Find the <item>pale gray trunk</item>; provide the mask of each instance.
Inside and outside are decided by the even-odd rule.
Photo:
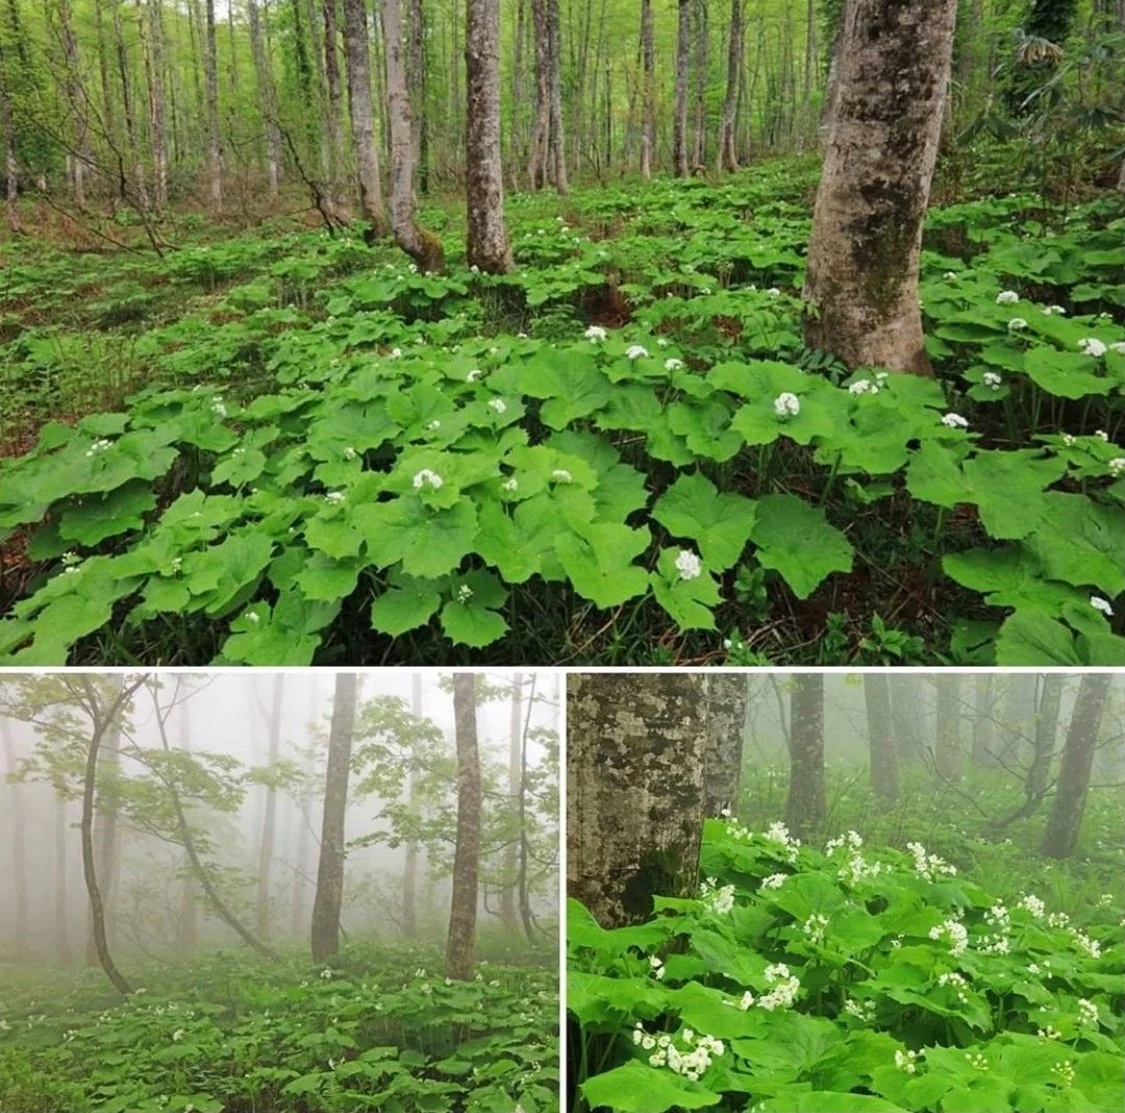
[[[281,140],[277,117],[276,96],[269,58],[264,47],[259,9],[255,0],[248,0],[248,18],[252,53],[265,139],[268,197],[272,202],[278,198],[281,156]],[[330,129],[333,121],[330,114],[329,124]]]
[[[961,779],[961,676],[955,673],[943,672],[936,676],[935,769],[940,778],[956,783]]]
[[[924,345],[918,290],[918,266],[922,230],[936,158],[950,69],[957,0],[909,4],[887,0],[850,0],[845,9],[836,109],[831,122],[823,171],[814,211],[804,295],[806,305],[805,340],[810,347],[832,352],[851,368],[875,366],[922,375],[933,374]]]
[[[703,813],[705,817],[716,817],[728,812],[736,814],[741,780],[742,755],[748,696],[748,676],[742,673],[716,671],[701,678],[705,684],[706,704],[706,736],[703,765]]]
[[[564,195],[569,192],[562,110],[561,71],[561,49],[559,19],[559,0],[546,0],[549,66],[549,147],[556,191]]]
[[[327,165],[328,175],[327,190],[333,217],[343,221],[351,219],[345,204],[341,168],[346,165],[346,153],[344,140],[343,105],[343,95],[339,70],[337,8],[336,0],[324,0],[323,6],[324,26],[324,67],[328,109],[327,132]]]
[[[409,48],[407,58],[407,85],[413,107],[412,122],[413,141],[417,162],[417,190],[423,195],[429,192],[429,130],[427,120],[427,57],[426,44],[427,29],[423,0],[409,0],[408,21]]]
[[[153,164],[153,204],[158,211],[164,209],[168,202],[168,162],[165,123],[163,30],[160,0],[147,0],[144,9],[138,8],[137,23],[144,69],[148,104],[149,134]]]
[[[653,30],[653,19],[651,5],[651,0],[641,0],[641,13],[642,97],[641,174],[645,181],[651,180],[655,135],[655,92]]]
[[[604,928],[645,921],[653,912],[653,896],[694,896],[697,888],[699,851],[704,807],[704,766],[707,741],[704,677],[683,673],[570,674],[567,684],[567,893],[582,902]]]
[[[121,736],[121,725],[115,717],[106,729],[103,755],[100,759],[97,771],[93,836],[96,871],[105,906],[105,933],[111,946],[113,941],[115,919],[113,901],[119,855],[118,794],[117,780],[120,775],[120,762],[118,750]],[[86,961],[89,966],[97,965],[99,959],[95,938],[93,920],[91,914],[88,937]]]
[[[1045,857],[1060,858],[1070,857],[1076,850],[1087,798],[1094,752],[1112,677],[1106,673],[1089,673],[1082,676],[1066,738],[1055,798],[1040,851]]]
[[[547,0],[531,0],[535,53],[536,107],[530,149],[528,169],[529,189],[535,192],[544,186],[546,177],[546,161],[550,124],[549,62],[549,43],[547,31],[546,6]]]
[[[221,209],[223,201],[222,158],[218,103],[218,68],[214,0],[206,0],[205,9],[206,20],[204,62],[206,93],[208,166],[209,190],[211,201],[216,209]]]
[[[414,183],[416,159],[412,113],[408,91],[401,17],[401,0],[383,0],[383,18],[386,46],[387,107],[391,142],[391,184],[390,211],[392,230],[397,243],[415,262],[422,273],[442,271],[444,261],[441,244],[437,236],[417,225]]]
[[[357,678],[355,673],[337,673],[335,680],[335,692],[330,729],[319,862],[311,928],[311,950],[313,961],[320,964],[339,950],[340,922],[343,894],[348,786],[357,697]]]
[[[59,963],[65,967],[71,965],[72,957],[69,939],[68,876],[68,849],[67,836],[69,827],[67,819],[67,806],[56,785],[54,821],[54,926],[56,955]]]
[[[1055,752],[1065,675],[1057,673],[1043,675],[1037,712],[1034,735],[1034,750],[1032,764],[1027,776],[1026,787],[1027,795],[1038,800],[1047,791],[1051,764]]]
[[[369,43],[364,0],[343,0],[345,19],[345,47],[349,103],[351,114],[353,138],[357,159],[361,209],[376,238],[385,238],[389,229],[386,217],[376,146],[372,100]]]
[[[898,752],[892,724],[890,682],[886,673],[872,672],[863,675],[863,685],[870,753],[870,780],[872,789],[877,797],[890,803],[896,802],[899,796],[900,784]]]
[[[695,14],[694,51],[695,85],[694,130],[694,144],[691,170],[693,174],[701,173],[704,168],[706,144],[706,97],[709,62],[709,16],[707,0],[695,0],[693,10]]]
[[[272,883],[272,870],[275,853],[277,804],[277,789],[271,784],[266,786],[266,798],[258,861],[256,909],[257,931],[259,937],[268,941],[272,933],[270,907]],[[268,758],[269,768],[274,771],[280,755],[284,674],[275,672],[271,705],[266,716],[268,733]]]
[[[76,204],[80,209],[86,206],[86,174],[90,162],[88,112],[85,89],[82,81],[77,38],[73,29],[72,16],[69,0],[61,0],[58,7],[59,31],[62,42],[66,72],[64,87],[74,130],[74,148],[68,155],[67,162],[72,192]]]
[[[475,963],[476,917],[479,894],[479,865],[481,838],[482,785],[477,732],[475,681],[473,673],[458,672],[453,675],[453,692],[457,764],[458,803],[456,840],[452,872],[452,889],[444,974],[448,979],[471,980]]]
[[[739,82],[742,66],[743,44],[742,0],[731,0],[731,9],[728,45],[727,76],[720,127],[718,146],[718,169],[720,173],[725,170],[734,172],[739,169],[736,140],[736,128]]]
[[[985,766],[991,762],[990,754],[994,747],[995,729],[994,719],[996,699],[993,689],[993,676],[986,673],[978,673],[974,679],[972,762],[974,766]]]
[[[190,957],[199,946],[199,917],[197,884],[190,857],[185,849],[181,865],[180,909],[176,929],[176,948],[182,956]],[[190,754],[192,747],[191,710],[190,699],[180,704],[178,720],[178,749]]]
[[[417,936],[417,893],[419,846],[416,840],[409,839],[405,842],[402,892],[403,902],[402,925],[403,934],[409,939]],[[415,672],[412,676],[412,696],[411,711],[416,718],[422,718],[422,673]],[[407,775],[407,802],[412,814],[416,805],[416,773],[414,767],[414,754],[412,753]]]
[[[523,790],[522,775],[522,749],[523,733],[522,694],[523,674],[518,672],[512,675],[509,702],[508,807],[514,815],[520,813]],[[520,922],[517,908],[518,870],[518,844],[523,835],[522,829],[504,847],[502,871],[502,886],[500,906],[500,919],[509,930],[517,930]]]
[[[14,780],[7,784],[6,789],[10,802],[7,809],[10,820],[10,866],[12,883],[13,917],[11,928],[13,956],[17,962],[25,957],[28,931],[28,899],[30,888],[28,881],[28,860],[26,856],[26,814],[23,784]],[[7,773],[16,773],[17,757],[8,717],[0,714],[0,743]],[[4,103],[0,99],[0,110]]]
[[[515,269],[505,221],[500,136],[499,55],[499,0],[467,0],[466,41],[465,50],[467,77],[467,124],[466,175],[468,220],[467,235],[467,262],[489,273],[507,273]]]
[[[690,0],[677,0],[678,6],[675,100],[673,127],[673,165],[675,177],[687,177],[689,172],[687,146],[688,102],[688,74],[691,38]]]

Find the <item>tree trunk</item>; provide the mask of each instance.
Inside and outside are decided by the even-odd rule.
[[[66,968],[73,961],[69,940],[69,906],[68,853],[67,834],[68,830],[66,800],[62,797],[60,788],[56,785],[56,801],[54,819],[54,858],[55,876],[54,909],[55,949],[59,964]]]
[[[19,169],[16,151],[15,133],[4,67],[6,62],[0,49],[0,128],[5,149],[5,158],[4,169],[6,181],[6,214],[9,231],[14,234],[19,234],[22,230],[19,206]]]
[[[310,813],[310,800],[303,790],[298,805],[299,815],[295,853],[296,867],[294,871],[291,898],[291,936],[298,937],[311,929],[306,917],[306,895],[311,872],[310,849],[312,821]],[[319,712],[318,694],[315,686],[310,686],[311,702],[309,722],[315,722]],[[307,782],[311,782],[316,763],[315,756],[310,754],[304,771]]]
[[[176,948],[181,955],[192,956],[199,947],[199,921],[196,877],[192,869],[191,860],[185,849],[181,866],[180,893],[180,910],[176,928]],[[179,707],[178,724],[178,748],[189,754],[192,748],[192,736],[190,710],[190,701],[186,701]]]
[[[313,962],[320,963],[338,952],[344,876],[347,796],[357,697],[357,678],[355,673],[337,673],[329,738],[320,853],[311,928],[311,949]],[[345,0],[350,6],[355,0]]]
[[[870,752],[870,778],[872,790],[878,798],[888,803],[896,803],[899,797],[900,785],[898,751],[892,726],[890,681],[886,673],[864,673],[863,678],[863,687]]]
[[[144,676],[127,684],[122,681],[114,697],[102,708],[91,677],[83,676],[80,681],[86,692],[87,705],[92,717],[92,731],[87,751],[83,787],[80,831],[84,880],[89,899],[94,944],[99,962],[113,986],[124,996],[132,994],[132,987],[115,965],[110,950],[106,931],[105,908],[97,874],[93,834],[96,777],[101,746],[108,732],[112,730],[119,714],[127,701],[144,681]]]
[[[222,155],[218,103],[218,68],[214,0],[206,0],[205,7],[206,26],[205,35],[204,66],[206,89],[207,134],[209,190],[211,201],[216,210],[221,210],[223,201],[222,168]]]
[[[1032,673],[1013,673],[1004,677],[1005,687],[1002,702],[1002,719],[1000,727],[999,750],[994,764],[998,766],[1017,763],[1025,759],[1032,746],[1037,708],[1037,676]]]
[[[523,674],[518,672],[512,674],[509,708],[508,796],[511,813],[522,814],[523,781],[522,775],[523,719],[521,698],[522,694]],[[519,919],[517,905],[517,877],[520,840],[523,834],[521,822],[516,837],[510,839],[504,849],[502,871],[503,883],[500,906],[500,917],[506,928],[513,931],[519,928]]]
[[[824,675],[819,673],[798,673],[790,677],[790,778],[785,821],[793,837],[807,840],[823,824],[826,812],[824,766]]]
[[[80,210],[86,207],[86,172],[90,164],[88,104],[80,66],[78,43],[72,21],[72,14],[69,0],[60,0],[58,7],[59,32],[62,42],[66,74],[64,85],[65,96],[74,129],[73,149],[68,152],[67,161],[70,168],[71,184],[74,200]]]
[[[465,52],[467,75],[467,119],[466,176],[468,209],[467,262],[488,273],[508,273],[515,269],[505,221],[504,209],[500,133],[499,60],[499,0],[466,0],[467,11]]]
[[[530,147],[528,167],[529,190],[536,191],[545,186],[546,174],[546,163],[550,131],[549,45],[546,10],[547,0],[531,0],[533,31],[535,46],[536,107]]]
[[[675,103],[673,125],[673,169],[676,177],[687,177],[689,172],[687,144],[688,100],[688,75],[691,39],[690,26],[691,0],[677,0],[678,11],[676,57]]]
[[[1026,788],[1027,795],[1038,800],[1047,790],[1051,764],[1056,747],[1062,696],[1066,678],[1062,673],[1048,673],[1043,676],[1034,734],[1034,751],[1032,764],[1027,777]]]
[[[391,143],[391,183],[390,214],[393,233],[398,246],[413,259],[422,273],[437,273],[443,269],[444,261],[441,243],[437,235],[417,225],[414,181],[416,157],[412,111],[408,92],[401,18],[401,0],[383,0],[383,20],[386,43],[386,74],[388,109]]]
[[[272,884],[272,869],[275,853],[277,805],[277,788],[271,784],[266,786],[266,797],[261,838],[259,850],[256,905],[257,935],[265,941],[271,937],[270,903]],[[268,740],[268,760],[271,771],[275,770],[280,754],[284,673],[274,673],[273,695],[267,718]]]
[[[481,827],[482,787],[477,732],[474,674],[459,672],[453,676],[453,692],[458,775],[457,835],[453,865],[451,902],[444,975],[452,979],[471,980],[474,966]]]
[[[528,713],[521,733],[519,775],[520,790],[518,798],[518,824],[519,836],[518,867],[516,887],[520,919],[529,942],[534,940],[534,925],[528,881],[530,850],[526,818],[527,800],[528,755],[530,710],[535,704],[537,674],[531,673],[528,696]],[[557,687],[554,694],[557,701]]]
[[[653,27],[651,0],[641,0],[641,27],[640,32],[642,60],[642,126],[641,149],[641,177],[646,181],[650,180],[652,172],[653,150],[655,139],[655,93]]]
[[[278,199],[281,158],[281,140],[277,116],[276,93],[270,63],[263,41],[260,14],[256,0],[247,0],[249,29],[252,55],[258,92],[259,107],[265,136],[268,198],[274,202]],[[338,102],[335,116],[330,110],[329,119],[330,134],[336,139],[343,140],[337,130],[341,127]],[[339,99],[339,89],[337,80],[337,102]]]
[[[736,144],[736,114],[738,99],[739,76],[742,68],[743,43],[742,0],[731,0],[731,13],[729,27],[727,74],[718,145],[718,168],[721,173],[724,169],[733,172],[739,169]]]
[[[995,728],[994,720],[996,699],[992,674],[977,673],[974,684],[972,764],[977,767],[984,767],[992,762],[991,754],[994,748]]]
[[[849,367],[875,366],[922,375],[933,374],[924,346],[918,291],[918,266],[922,229],[936,159],[950,66],[957,1],[850,0],[846,7],[836,107],[830,127],[825,163],[814,211],[804,295],[806,306],[805,339],[808,346],[834,353]]]
[[[653,912],[653,896],[694,896],[697,890],[699,849],[704,813],[704,764],[707,739],[704,677],[683,673],[570,674],[567,685],[567,893],[582,902],[604,928],[646,921]]]
[[[1059,859],[1069,857],[1075,852],[1085,808],[1095,747],[1112,677],[1105,673],[1090,673],[1082,676],[1065,743],[1056,793],[1040,852],[1043,856]]]
[[[709,63],[709,16],[707,0],[694,0],[693,7],[694,17],[693,48],[695,73],[694,116],[694,146],[692,156],[691,172],[698,175],[705,165],[707,131],[706,126],[707,109],[706,103]]]
[[[960,726],[961,722],[961,676],[955,673],[943,672],[935,677],[936,691],[935,765],[937,776],[957,784],[961,778]]]
[[[324,34],[324,63],[328,113],[327,128],[327,158],[328,174],[327,191],[331,217],[342,222],[349,219],[342,184],[342,169],[346,164],[346,149],[344,140],[343,97],[340,75],[338,49],[339,34],[337,20],[337,0],[323,0]]]
[[[741,673],[717,671],[706,676],[706,737],[704,747],[703,776],[703,817],[717,817],[726,811],[737,813],[742,761],[742,754],[748,695],[747,675]]]
[[[408,20],[409,28],[408,36],[409,46],[407,57],[407,85],[411,103],[413,107],[412,120],[413,146],[417,160],[417,182],[418,192],[423,195],[429,193],[429,128],[427,114],[428,69],[426,43],[427,27],[423,0],[409,0]]]
[[[10,839],[13,919],[11,933],[12,956],[18,964],[26,955],[28,931],[28,864],[26,856],[26,812],[22,783],[12,780],[6,787],[11,802],[6,810],[11,822]],[[9,719],[0,713],[0,740],[6,771],[11,774],[16,772],[17,758]]]
[[[562,111],[561,54],[559,19],[559,0],[546,0],[547,20],[549,75],[548,83],[549,101],[549,150],[556,192],[563,196],[569,193]]]
[[[144,10],[138,9],[137,22],[144,68],[148,103],[149,133],[153,166],[153,204],[157,211],[163,210],[168,204],[168,163],[165,121],[163,33],[160,0],[147,0]]]
[[[96,775],[97,780],[94,807],[94,853],[96,873],[105,908],[106,938],[110,941],[114,920],[112,905],[119,854],[119,828],[118,824],[119,792],[116,782],[120,774],[119,746],[121,734],[120,721],[115,717],[107,727],[105,744]],[[95,939],[93,920],[91,913],[86,960],[88,966],[98,965],[100,960]]]
[[[923,750],[921,712],[921,677],[908,674],[899,674],[891,686],[891,698],[892,718],[900,757],[907,764],[917,765],[921,762]]]
[[[419,847],[417,841],[411,838],[406,841],[404,859],[402,896],[403,900],[402,931],[406,937],[412,939],[417,936],[417,890]],[[412,714],[417,718],[422,717],[422,674],[415,671],[412,675]],[[412,752],[410,765],[407,772],[407,795],[408,805],[413,815],[416,804],[416,772],[414,768],[414,756]]]
[[[343,0],[345,19],[345,47],[349,103],[351,114],[353,138],[357,156],[361,209],[375,239],[385,238],[389,230],[384,210],[384,202],[375,141],[368,35],[365,0]]]

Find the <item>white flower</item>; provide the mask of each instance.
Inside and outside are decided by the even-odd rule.
[[[656,343],[658,347],[663,349],[668,347],[670,343],[666,338],[661,337],[657,339]]]
[[[690,550],[681,550],[674,565],[683,580],[688,581],[699,577],[702,572],[702,562],[699,556]]]
[[[795,394],[788,392],[783,392],[775,399],[774,404],[775,413],[778,417],[795,416],[800,412],[800,402]]]
[[[1057,1063],[1051,1068],[1051,1072],[1058,1075],[1060,1080],[1068,1087],[1073,1083],[1075,1076],[1075,1071],[1069,1059]]]
[[[775,287],[771,287],[765,291],[768,296],[775,297],[779,297],[781,292],[780,289]]]
[[[1020,299],[1018,293],[1010,290],[1006,290],[998,293],[995,300],[997,305],[1016,304]]]
[[[604,328],[594,325],[590,325],[586,330],[584,334],[585,338],[593,342],[604,341],[607,337],[607,332]]]
[[[960,415],[953,412],[949,412],[944,415],[941,420],[942,424],[951,428],[956,428],[967,429],[969,424],[965,418]]]
[[[739,1002],[739,1007],[742,1011],[746,1011],[753,1005],[755,1000],[754,996],[750,991],[746,991],[742,996]]]
[[[468,603],[473,596],[473,590],[467,585],[463,584],[457,589],[456,596],[457,602],[463,605]]]
[[[440,489],[443,484],[443,479],[439,474],[429,469],[423,469],[414,475],[413,480],[413,485],[414,489],[419,490],[425,487],[429,487],[435,490]]]
[[[1078,1004],[1078,1015],[1079,1023],[1091,1026],[1097,1026],[1099,1023],[1099,1015],[1097,1005],[1086,999],[1079,999]]]
[[[921,1053],[913,1051],[908,1051],[904,1053],[902,1050],[896,1050],[894,1054],[895,1066],[900,1069],[909,1074],[915,1073],[916,1069],[916,1061]]]
[[[1019,331],[1028,328],[1028,323],[1025,319],[1016,317],[1010,320],[1008,324],[1009,331]]]
[[[505,480],[501,485],[503,490],[509,492],[513,492],[517,491],[519,486],[517,478],[513,476]]]
[[[945,280],[949,281],[956,280],[957,276],[956,272],[951,271],[947,271],[944,275]]]
[[[1107,617],[1111,617],[1115,614],[1112,606],[1106,599],[1092,594],[1089,600],[1090,606],[1104,614]]]
[[[729,885],[718,887],[716,879],[712,877],[707,877],[700,886],[700,899],[706,904],[710,911],[720,915],[725,915],[730,912],[734,904],[734,885]]]
[[[257,612],[251,611],[246,614],[247,621],[255,625],[261,622],[261,615]]]
[[[659,980],[663,979],[665,973],[662,960],[655,956],[650,956],[649,960],[650,966],[650,972]]]
[[[326,967],[321,971],[320,976],[324,980],[329,980],[333,977],[334,973],[330,967]]]
[[[81,562],[81,558],[73,551],[69,551],[64,553],[61,559],[64,566],[70,567],[78,564]]]
[[[479,265],[474,264],[469,267],[471,274],[480,274]]]
[[[1066,311],[1064,307],[1057,305],[1050,305],[1042,308],[1042,313],[1049,316],[1056,315],[1065,315]]]
[[[864,378],[856,381],[849,385],[848,390],[851,395],[859,395],[868,393],[875,394],[879,392],[879,386],[869,379]]]
[[[87,457],[91,457],[111,447],[111,441],[104,438],[100,438],[92,443],[90,447],[85,454]]]
[[[1117,477],[1125,474],[1125,457],[1117,457],[1112,459],[1108,463],[1108,470],[1112,476]]]
[[[829,923],[828,918],[820,914],[813,914],[802,924],[802,931],[814,945],[822,943]]]
[[[986,371],[983,375],[983,384],[996,392],[1001,388],[1002,382],[1002,376],[998,372],[990,371]]]
[[[469,371],[466,376],[466,382],[473,382],[479,380],[483,374],[482,370],[478,368],[474,368]]]
[[[665,360],[664,366],[666,371],[670,372],[684,368],[684,362],[677,358],[673,357]]]
[[[1085,354],[1095,358],[1103,356],[1107,352],[1107,347],[1100,339],[1089,337],[1081,339],[1078,343],[1079,349]]]
[[[874,1001],[869,1000],[862,1003],[848,997],[845,1002],[844,1008],[847,1013],[863,1021],[873,1021],[875,1017],[876,1008]]]
[[[928,855],[924,847],[916,842],[908,842],[907,847],[914,859],[914,867],[917,873],[927,881],[932,881],[935,875],[955,876],[957,872],[956,867],[947,864],[943,859],[936,855]]]
[[[346,446],[343,450],[342,454],[344,459],[350,461],[357,458],[358,454],[354,447],[350,446]]]
[[[787,874],[777,873],[768,876],[763,880],[760,888],[764,890],[766,889],[775,890],[780,888],[787,878]]]
[[[973,1068],[982,1071],[987,1071],[989,1068],[989,1063],[985,1056],[981,1053],[975,1053],[965,1052],[965,1058]]]
[[[494,398],[487,404],[498,414],[502,414],[506,411],[507,406],[503,399],[498,398]]]
[[[345,500],[346,496],[343,491],[330,491],[325,494],[325,500],[331,504],[340,504]]]
[[[1100,943],[1092,939],[1079,929],[1071,927],[1070,932],[1078,948],[1091,957],[1096,959],[1101,957],[1101,950]]]
[[[964,953],[968,945],[968,936],[967,929],[958,921],[954,919],[948,919],[941,924],[930,929],[928,937],[936,941],[944,935],[948,936],[951,944],[950,952],[954,957],[958,957]]]
[[[228,412],[224,403],[221,400],[217,399],[212,403],[212,411],[219,417],[226,417]]]
[[[1094,434],[1104,442],[1108,442],[1108,433],[1104,430],[1096,430]]]
[[[174,1042],[179,1042],[186,1034],[186,1030],[179,1028],[172,1033],[171,1037]]]
[[[1041,899],[1033,895],[1024,895],[1016,906],[1026,910],[1031,913],[1034,918],[1041,919],[1045,916],[1045,904]]]
[[[642,346],[638,344],[634,344],[627,349],[626,353],[626,357],[631,360],[636,360],[636,359],[648,356],[648,351]]]
[[[1042,1039],[1049,1040],[1057,1040],[1061,1039],[1062,1033],[1050,1024],[1044,1029],[1037,1029],[1037,1036]]]
[[[400,347],[394,347],[389,354],[389,358],[396,359],[401,358],[403,353]]]
[[[573,478],[569,471],[565,469],[556,469],[552,471],[551,476],[552,480],[561,483],[571,483]]]
[[[1110,350],[1118,354],[1125,354],[1125,341],[1112,342],[1108,347]]]

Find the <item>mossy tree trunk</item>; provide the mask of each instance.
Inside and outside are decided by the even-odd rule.
[[[482,784],[477,731],[475,681],[473,673],[454,673],[453,687],[458,789],[457,828],[452,877],[452,890],[444,975],[451,979],[468,980],[472,977],[475,959],[476,917],[479,894],[479,866],[481,839]]]
[[[824,167],[815,205],[804,296],[806,302],[805,341],[811,347],[832,352],[851,368],[875,366],[922,375],[933,374],[924,346],[918,290],[918,268],[922,229],[938,147],[950,69],[957,0],[852,0],[845,6],[835,101],[829,128]]]
[[[357,700],[357,678],[355,673],[337,673],[335,680],[335,692],[329,735],[320,853],[311,927],[311,950],[313,962],[320,963],[338,951],[344,878],[346,813],[350,764]]]
[[[790,678],[790,776],[785,821],[793,837],[806,839],[820,828],[824,821],[826,810],[824,768],[824,676],[820,673],[799,673]]]
[[[695,894],[698,880],[698,860],[705,798],[704,765],[708,741],[705,678],[682,673],[571,674],[567,686],[567,841],[567,890],[570,897],[580,900],[604,928],[645,921],[653,911],[653,895],[689,896]]]
[[[868,673],[863,675],[863,685],[870,753],[870,778],[872,789],[876,796],[889,803],[897,802],[900,791],[898,752],[892,726],[890,684],[888,677],[882,673]]]
[[[1040,852],[1044,856],[1058,859],[1070,857],[1076,849],[1089,789],[1090,776],[1098,734],[1112,678],[1109,673],[1083,674],[1069,724],[1058,780],[1056,793]]]
[[[364,219],[369,222],[373,236],[377,239],[385,238],[389,229],[384,209],[384,201],[377,154],[372,100],[369,32],[365,0],[344,0],[344,32],[348,98],[357,160],[361,207]]]
[[[702,678],[706,684],[706,735],[703,769],[703,817],[717,817],[727,809],[737,814],[748,692],[748,677],[744,673],[720,672]]]

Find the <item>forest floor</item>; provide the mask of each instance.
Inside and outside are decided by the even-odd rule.
[[[738,819],[705,821],[700,873],[705,880],[695,899],[660,899],[650,922],[604,931],[576,900],[567,912],[570,1113],[676,1108],[769,1113],[1102,1113],[1125,1103],[1125,932],[1125,816],[1118,789],[1093,791],[1078,856],[1056,862],[1036,855],[1044,817],[1034,815],[998,827],[1023,797],[982,775],[961,786],[935,786],[929,778],[909,781],[896,805],[876,801],[857,775],[838,770],[829,783],[830,839],[798,843],[775,817],[784,814],[787,771],[760,767],[743,790]]]
[[[935,380],[850,372],[802,344],[800,290],[818,167],[808,160],[766,163],[722,182],[663,180],[508,199],[517,272],[501,278],[471,273],[462,262],[460,209],[432,205],[421,215],[446,243],[447,274],[420,275],[389,245],[367,248],[358,234],[295,230],[291,219],[221,238],[198,218],[181,218],[172,252],[72,252],[28,241],[4,243],[0,317],[0,609],[0,659],[6,663],[487,664],[1125,664],[1120,552],[1125,548],[1125,202],[1107,194],[1064,207],[1025,193],[948,198],[928,218],[920,288]]]
[[[457,1113],[552,1113],[557,1109],[559,1080],[557,951],[479,964],[473,982],[449,982],[441,976],[440,950],[425,945],[356,943],[322,967],[294,954],[273,965],[244,952],[201,952],[193,959],[143,964],[141,986],[125,1001],[112,993],[98,968],[79,972],[6,966],[0,1008],[0,1108],[9,1113],[350,1113],[359,1111]]]

